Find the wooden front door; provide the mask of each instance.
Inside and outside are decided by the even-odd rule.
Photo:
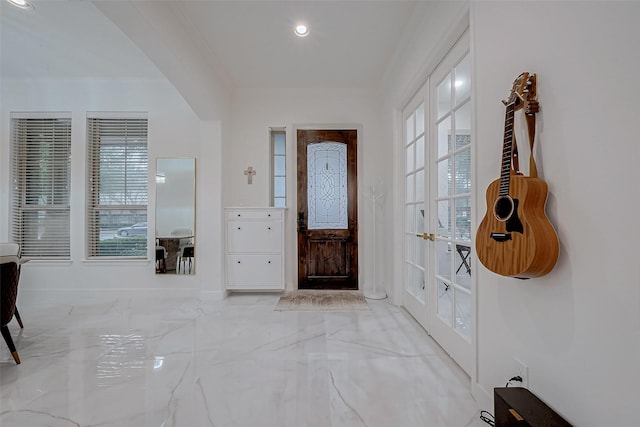
[[[297,139],[298,259],[298,289],[358,289],[357,167],[357,130],[297,130]]]

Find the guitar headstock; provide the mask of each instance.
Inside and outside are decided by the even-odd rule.
[[[522,102],[524,101],[523,94],[527,85],[529,81],[529,72],[523,72],[514,80],[510,94],[508,99],[501,101],[506,105],[512,105],[513,103],[515,109],[517,110],[522,107]]]
[[[535,73],[529,75],[524,93],[525,105],[525,115],[534,115],[539,112],[539,104],[537,100],[537,76]]]

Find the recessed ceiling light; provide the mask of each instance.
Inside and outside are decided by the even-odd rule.
[[[305,37],[309,34],[309,30],[307,26],[303,24],[300,24],[296,26],[294,31],[297,36],[301,37]]]
[[[34,8],[30,3],[25,0],[6,0],[12,5],[22,9],[34,9]]]

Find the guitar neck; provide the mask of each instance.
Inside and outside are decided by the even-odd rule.
[[[505,115],[505,122],[503,146],[501,174],[499,193],[500,196],[507,196],[509,192],[511,172],[511,166],[513,146],[513,136],[514,118],[515,102],[512,102],[507,105]]]

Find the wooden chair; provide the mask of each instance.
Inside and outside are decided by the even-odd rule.
[[[4,242],[0,244],[0,256],[17,256],[20,260],[21,256],[21,249],[19,244],[12,242]],[[24,328],[23,323],[18,310],[17,306],[16,306],[14,315],[21,329]],[[21,268],[22,260],[21,260],[19,265],[19,269]]]
[[[20,359],[9,330],[8,325],[16,313],[16,304],[20,272],[20,259],[16,256],[8,255],[6,256],[0,256],[0,327],[2,335],[11,353],[16,364],[21,364]]]

